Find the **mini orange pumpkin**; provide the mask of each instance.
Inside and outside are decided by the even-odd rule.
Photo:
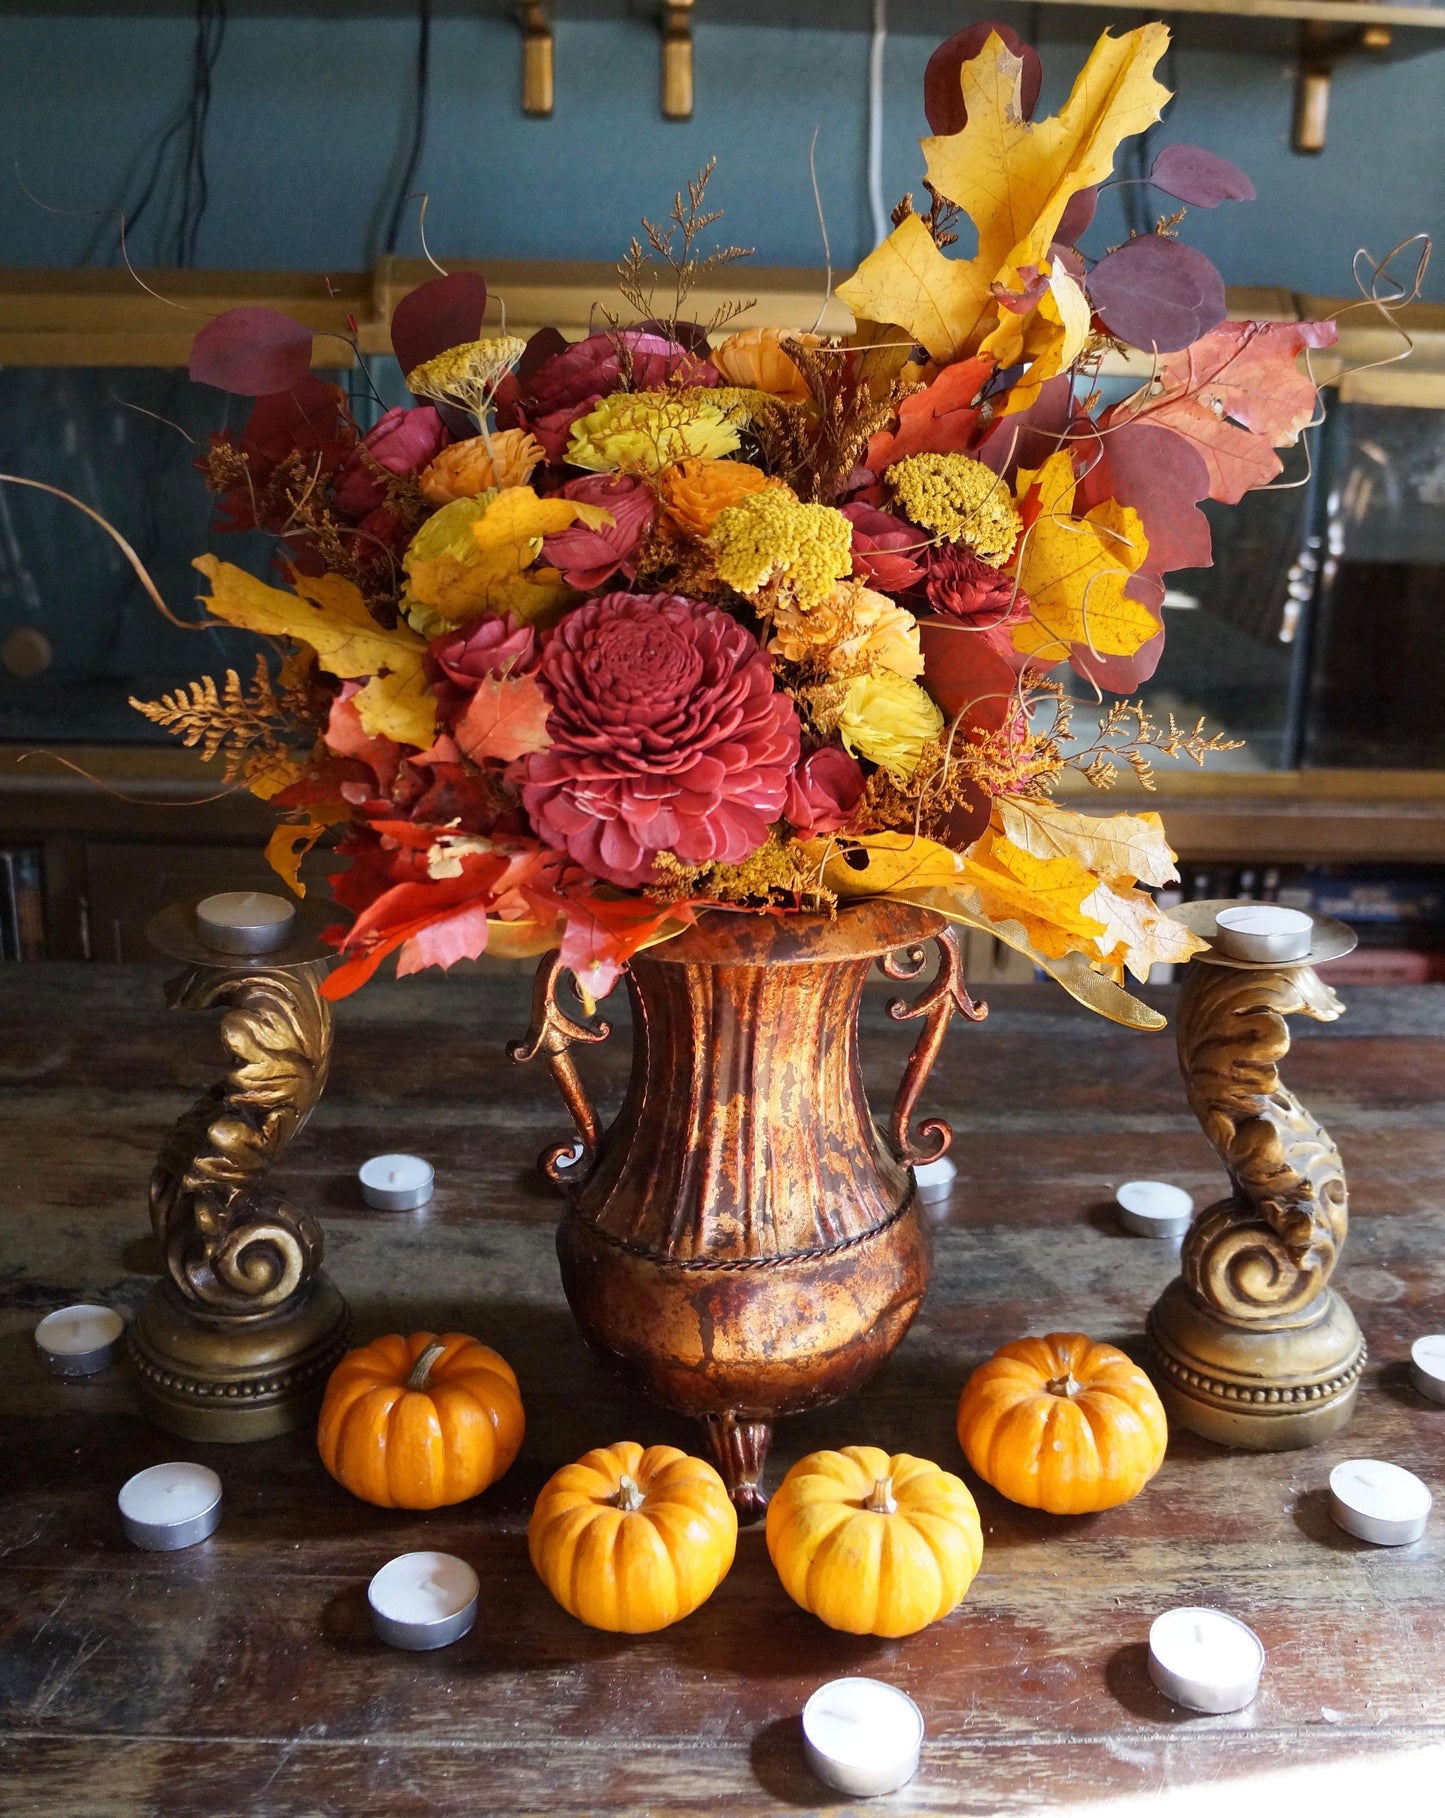
[[[1168,1445],[1165,1411],[1149,1378],[1119,1350],[1079,1334],[1056,1333],[1008,1343],[972,1374],[961,1395],[957,1420],[958,1437],[970,1464],[988,1483],[1015,1502],[1057,1514],[1081,1514],[1113,1508],[1133,1498],[1160,1468]]]
[[[464,1334],[385,1336],[344,1356],[328,1380],[318,1427],[318,1448],[328,1471],[357,1497],[383,1508],[427,1509],[453,1504],[475,1496],[503,1475],[513,1462],[523,1439],[525,1420],[517,1380],[509,1365],[494,1351]]]
[[[983,1551],[978,1509],[963,1481],[928,1461],[904,1454],[891,1456],[875,1447],[856,1446],[813,1453],[792,1466],[767,1508],[766,1537],[770,1555],[788,1595],[831,1627],[848,1633],[895,1637],[913,1633],[949,1614],[964,1597],[978,1569]]]
[[[671,1447],[621,1442],[594,1450],[555,1473],[538,1496],[528,1528],[529,1555],[539,1576],[565,1610],[593,1628],[624,1633],[647,1633],[662,1629],[690,1614],[711,1596],[734,1562],[738,1521],[722,1478],[711,1465]]]

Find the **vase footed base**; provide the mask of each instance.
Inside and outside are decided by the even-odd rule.
[[[1367,1350],[1352,1312],[1338,1294],[1328,1287],[1298,1314],[1244,1324],[1226,1319],[1201,1304],[1177,1278],[1155,1304],[1148,1321],[1157,1385],[1171,1422],[1220,1445],[1259,1451],[1301,1450],[1341,1431],[1351,1417]]]
[[[143,1304],[128,1337],[127,1348],[143,1413],[152,1423],[189,1440],[236,1443],[273,1437],[315,1421],[327,1377],[345,1349],[351,1320],[345,1300],[322,1271],[291,1300],[271,1313],[235,1316],[203,1313],[185,1299],[169,1279],[157,1284]]]
[[[703,1417],[701,1422],[711,1458],[723,1479],[741,1525],[750,1525],[765,1517],[768,1499],[760,1481],[772,1437],[772,1424],[765,1420],[754,1420],[730,1413]]]

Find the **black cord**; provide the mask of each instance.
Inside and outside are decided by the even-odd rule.
[[[196,31],[193,52],[193,84],[188,139],[183,166],[181,213],[176,236],[176,263],[184,267],[195,264],[199,230],[208,204],[209,186],[206,165],[206,135],[212,96],[214,70],[222,48],[227,25],[226,0],[197,0]]]
[[[383,248],[388,254],[396,251],[403,215],[420,162],[425,140],[427,123],[432,14],[432,0],[419,0],[413,131],[410,149],[387,224]]]

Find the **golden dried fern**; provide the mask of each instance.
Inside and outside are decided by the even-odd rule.
[[[254,678],[248,688],[235,670],[227,670],[222,686],[211,676],[202,677],[153,702],[130,697],[130,706],[198,752],[206,762],[221,756],[227,783],[242,778],[264,799],[275,793],[300,772],[291,755],[290,733],[295,722],[288,703],[275,693],[265,656],[258,655]]]

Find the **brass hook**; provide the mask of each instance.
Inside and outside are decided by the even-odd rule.
[[[547,0],[516,0],[516,11],[523,34],[522,92],[522,110],[528,117],[547,118],[553,114],[555,100],[554,37],[550,21]]]
[[[665,119],[684,120],[692,118],[694,108],[694,71],[693,0],[663,0],[660,21],[661,41],[662,112]]]

